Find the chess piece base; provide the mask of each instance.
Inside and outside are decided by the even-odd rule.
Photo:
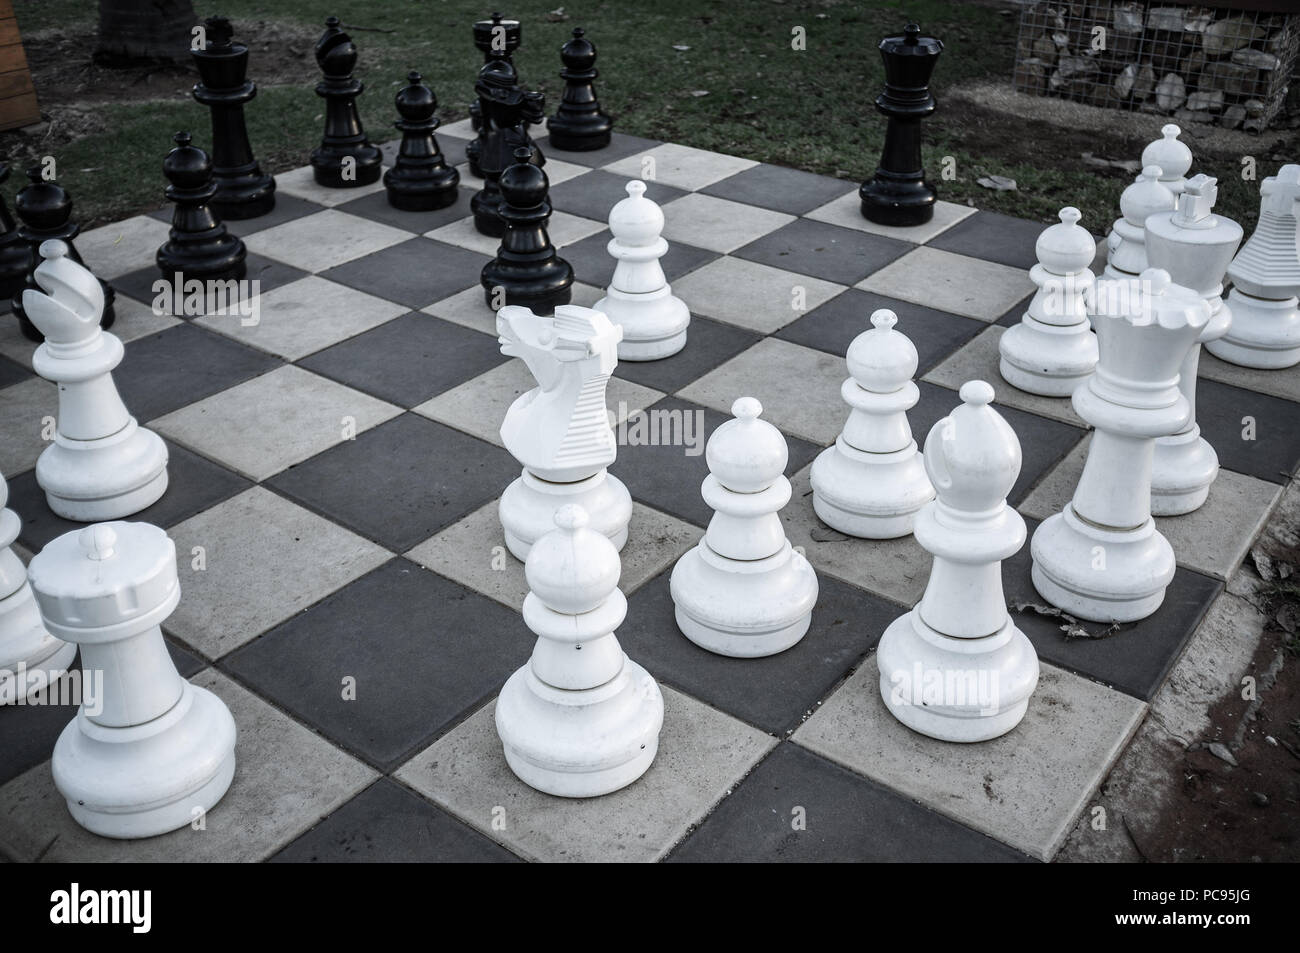
[[[71,815],[82,827],[102,836],[120,839],[146,838],[182,828],[215,806],[228,789],[235,771],[236,725],[228,709],[215,695],[203,688],[184,682],[181,697],[167,713],[142,725],[120,728],[103,727],[89,720],[82,712],[65,728],[54,748],[52,768],[56,787],[65,798]]]
[[[605,469],[588,478],[570,483],[558,483],[540,479],[526,470],[507,487],[500,500],[498,510],[508,549],[519,561],[525,561],[534,541],[554,528],[555,513],[564,505],[577,504],[587,511],[590,521],[590,528],[608,537],[619,551],[626,544],[632,511],[631,496],[625,485]]]
[[[611,321],[623,327],[623,337],[618,346],[619,361],[651,361],[668,357],[682,350],[686,344],[690,313],[684,302],[673,296],[669,284],[655,291],[644,293],[630,293],[611,288],[602,299],[594,305],[595,310],[604,312]]]
[[[892,175],[878,168],[874,177],[859,188],[862,215],[870,221],[887,226],[906,227],[918,226],[927,223],[932,219],[937,198],[936,191],[922,179]]]
[[[266,214],[274,209],[276,184],[273,177],[267,173],[225,175],[214,171],[214,178],[217,185],[217,193],[208,204],[218,214],[222,221],[252,219]]]
[[[979,638],[954,638],[935,631],[921,619],[919,607],[896,619],[884,632],[876,653],[882,699],[893,716],[916,732],[944,741],[981,743],[1011,731],[1023,717],[1039,677],[1039,661],[1030,641],[1009,619],[995,634]]]
[[[641,666],[624,656],[623,667],[617,676],[599,687],[582,690],[564,690],[542,683],[534,674],[529,662],[507,679],[496,704],[495,721],[509,767],[526,785],[559,797],[582,798],[603,795],[627,786],[644,774],[654,759],[663,718],[663,697],[655,681]]]
[[[611,143],[613,122],[608,116],[598,114],[582,120],[567,117],[555,116],[550,118],[547,123],[549,147],[560,151],[581,152],[599,150],[607,147]]]
[[[1257,298],[1234,288],[1229,294],[1226,302],[1232,313],[1232,324],[1224,337],[1204,343],[1204,347],[1217,358],[1239,366],[1263,369],[1284,369],[1300,363],[1300,301],[1295,297],[1278,300]]]
[[[485,300],[490,308],[500,304],[496,290],[499,286],[504,289],[505,304],[524,306],[538,314],[551,314],[557,306],[570,303],[574,278],[572,268],[562,258],[554,257],[549,266],[541,269],[531,267],[529,263],[496,257],[483,267],[480,280],[484,290]]]
[[[999,342],[1000,359],[999,370],[1004,380],[1021,391],[1044,396],[1067,397],[1092,374],[1098,359],[1098,341],[1087,323],[1064,326],[1049,325],[1025,315],[1020,324],[1012,326],[1002,336]]]
[[[54,442],[43,451],[37,462],[36,475],[38,485],[45,491],[49,507],[60,517],[80,522],[96,522],[120,519],[140,511],[158,500],[166,490],[168,483],[166,446],[158,435],[137,425],[133,417],[129,424],[116,434],[98,440],[78,441],[57,434]]]
[[[849,446],[841,435],[833,446],[822,451],[813,463],[810,473],[815,514],[828,526],[853,537],[872,539],[891,539],[910,535],[918,510],[934,497],[934,491],[925,472],[923,459],[914,440],[907,447],[892,453],[869,453]]]
[[[1149,517],[1140,527],[1118,530],[1101,527],[1081,519],[1074,511],[1073,502],[1041,524],[1031,539],[1032,581],[1037,591],[1051,604],[1080,619],[1105,623],[1138,621],[1157,611],[1176,570],[1173,549]]]
[[[234,235],[226,233],[213,240],[196,242],[170,240],[161,246],[156,255],[156,263],[164,276],[184,275],[187,280],[193,278],[201,281],[234,279],[241,280],[246,276],[246,249],[242,241]]]
[[[13,704],[20,698],[27,698],[54,684],[67,673],[77,653],[77,646],[57,639],[47,633],[42,628],[28,633],[33,636],[43,637],[39,648],[28,657],[0,662],[0,706]]]
[[[18,588],[0,601],[0,705],[9,704],[32,695],[55,681],[65,673],[76,654],[76,645],[62,641],[47,631],[21,563],[6,542],[4,553],[0,557],[0,579],[7,581],[22,580]],[[20,520],[12,510],[0,510],[0,540],[14,541],[20,531]]]
[[[1176,516],[1193,512],[1206,502],[1210,488],[1218,474],[1219,467],[1217,455],[1213,448],[1200,434],[1200,428],[1194,424],[1191,429],[1183,433],[1155,439],[1151,489],[1151,513],[1156,516]]]
[[[729,657],[748,658],[776,655],[798,643],[808,631],[819,585],[810,563],[793,549],[787,539],[780,551],[765,559],[733,560],[717,555],[704,540],[680,559],[671,573],[670,588],[679,628],[690,641],[709,651]]]
[[[371,185],[379,180],[382,170],[382,154],[380,148],[366,144],[348,152],[327,151],[320,148],[313,150],[310,161],[316,183],[324,187],[347,189]],[[343,178],[343,160],[347,156],[355,159],[354,174],[349,180]]]

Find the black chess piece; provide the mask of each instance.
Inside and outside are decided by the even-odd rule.
[[[258,217],[273,210],[275,202],[275,182],[272,176],[262,172],[251,148],[244,117],[244,106],[256,96],[257,86],[247,79],[249,52],[247,45],[232,41],[233,31],[229,19],[221,15],[205,19],[205,44],[202,49],[192,49],[191,53],[200,74],[200,82],[193,87],[193,98],[211,110],[213,172],[218,189],[211,205],[223,219],[232,220]]]
[[[32,252],[28,244],[23,238],[4,198],[0,194],[0,299],[8,300],[23,289],[27,273],[31,267]],[[10,166],[0,161],[0,185],[9,179]]]
[[[316,94],[326,100],[325,132],[321,145],[311,153],[311,162],[316,182],[323,186],[335,188],[354,188],[374,183],[379,179],[382,169],[382,151],[368,141],[358,115],[356,99],[363,91],[365,85],[351,75],[357,60],[357,49],[349,36],[341,30],[337,16],[326,19],[326,29],[315,47],[315,55],[325,78],[315,87]]]
[[[72,221],[73,201],[68,192],[54,180],[45,180],[41,165],[26,169],[29,182],[15,197],[14,207],[21,224],[18,232],[29,248],[29,266],[22,288],[15,292],[11,303],[12,311],[19,321],[23,335],[33,342],[43,342],[44,337],[26,315],[22,303],[22,296],[25,289],[41,290],[34,274],[42,259],[37,250],[45,240],[61,240],[67,245],[67,257],[84,266],[84,261],[72,241],[80,233],[80,226]],[[101,278],[105,304],[100,326],[106,330],[115,322],[115,293],[110,284]]]
[[[918,24],[907,24],[902,35],[886,37],[879,45],[886,76],[885,90],[876,100],[876,108],[888,118],[883,154],[873,178],[864,183],[859,190],[862,214],[870,221],[889,226],[917,226],[931,220],[937,198],[935,189],[925,179],[922,161],[920,121],[934,112],[937,105],[928,85],[944,45],[937,38],[922,35]]]
[[[574,276],[570,264],[558,256],[545,229],[552,211],[548,198],[549,182],[543,169],[532,161],[531,151],[526,147],[519,147],[514,155],[515,163],[506,168],[499,178],[503,201],[499,212],[506,227],[496,257],[483,268],[481,278],[488,306],[494,309],[504,305],[524,305],[539,313],[551,313],[556,306],[569,303]]]
[[[584,29],[574,28],[571,39],[562,46],[560,53],[564,66],[559,75],[566,83],[556,115],[548,119],[549,142],[552,147],[564,151],[587,151],[605,148],[611,141],[613,120],[600,109],[593,83],[599,74],[595,66],[597,53],[593,44],[585,38]]]
[[[527,126],[543,121],[544,101],[541,93],[522,91],[514,67],[506,61],[494,60],[481,67],[476,87],[483,110],[484,145],[480,155],[480,167],[485,186],[470,200],[476,228],[482,234],[500,238],[506,228],[499,214],[501,198],[498,182],[505,169],[514,162],[517,149],[530,149],[531,161],[540,167],[546,162],[544,156],[528,134]]]
[[[166,197],[175,204],[169,238],[157,251],[156,261],[165,278],[172,281],[243,279],[246,269],[246,250],[242,241],[230,233],[209,204],[217,191],[210,158],[204,150],[192,144],[190,133],[180,132],[173,137],[175,146],[164,159],[163,172],[170,183],[166,190]]]
[[[390,206],[409,211],[423,211],[443,208],[454,203],[458,195],[459,173],[454,167],[448,167],[434,137],[434,131],[440,123],[434,115],[438,101],[429,87],[423,84],[420,73],[413,71],[408,74],[408,84],[396,94],[396,107],[401,117],[394,125],[404,134],[394,165],[383,176]]]
[[[497,60],[503,60],[513,66],[512,56],[521,44],[521,28],[519,20],[505,20],[500,12],[493,12],[490,19],[477,21],[473,26],[474,44],[483,55],[484,64]],[[471,174],[481,178],[482,174],[478,162],[483,143],[481,134],[482,124],[482,106],[476,98],[470,105],[469,110],[472,129],[478,134],[466,147],[466,155]]]

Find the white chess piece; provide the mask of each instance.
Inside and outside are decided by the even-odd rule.
[[[52,756],[53,779],[75,821],[94,833],[113,838],[146,838],[186,826],[215,806],[229,788],[235,769],[236,726],[226,705],[212,693],[181,679],[168,653],[160,626],[179,603],[175,544],[161,529],[141,522],[113,522],[89,526],[54,539],[30,562],[29,577],[47,629],[81,648],[83,701],[76,717],[61,733]]]
[[[810,474],[815,512],[827,525],[851,536],[876,539],[894,538],[910,534],[916,513],[935,495],[907,419],[907,412],[919,400],[919,391],[913,379],[919,359],[913,343],[895,328],[897,317],[893,311],[882,309],[871,314],[872,328],[856,336],[845,355],[850,375],[841,386],[841,395],[851,409],[843,430],[832,447],[827,448],[815,459]]]
[[[1107,263],[1103,273],[1104,277],[1114,279],[1135,278],[1148,267],[1144,227],[1146,219],[1153,213],[1173,211],[1176,207],[1176,196],[1159,178],[1162,170],[1157,166],[1147,166],[1132,184],[1123,191],[1120,199],[1121,217],[1115,221],[1107,238]]]
[[[632,511],[632,499],[625,485],[605,469],[616,459],[616,443],[606,409],[606,385],[617,362],[616,349],[622,333],[601,311],[572,305],[560,305],[552,316],[539,316],[523,306],[505,306],[498,311],[496,321],[502,354],[523,358],[539,385],[516,399],[507,412],[500,431],[504,445],[523,466],[523,473],[503,492],[498,511],[510,552],[523,561],[534,541],[553,528],[555,512],[564,504],[579,504],[588,512],[592,528],[608,536],[619,550],[625,544]]]
[[[618,261],[607,293],[594,307],[623,329],[623,337],[618,346],[618,359],[626,361],[650,361],[672,356],[685,346],[690,316],[688,307],[672,293],[660,263],[670,247],[661,234],[665,218],[659,206],[644,196],[645,182],[634,180],[626,185],[628,197],[615,204],[607,220],[613,236],[606,249]]]
[[[53,512],[66,519],[87,522],[115,519],[136,513],[160,499],[168,484],[166,446],[155,433],[139,426],[123,404],[112,379],[112,371],[121,361],[125,350],[118,337],[99,328],[104,304],[103,288],[89,270],[66,256],[67,247],[62,241],[47,241],[39,247],[44,260],[34,274],[44,293],[29,288],[22,293],[24,310],[46,339],[33,355],[33,368],[41,377],[58,384],[59,404],[55,438],[37,460],[36,477]]]
[[[1010,731],[1023,717],[1040,672],[1035,649],[1009,616],[1003,594],[1001,562],[1018,551],[1027,537],[1023,519],[1005,500],[1022,467],[1021,446],[1011,426],[990,406],[995,391],[988,383],[979,380],[966,382],[959,391],[963,404],[933,426],[925,442],[924,464],[937,490],[937,499],[925,506],[916,520],[915,539],[934,557],[931,572],[921,603],[887,627],[877,650],[880,689],[886,705],[896,718],[915,731],[944,741],[973,742],[988,740]]]
[[[29,583],[26,569],[11,548],[21,529],[20,519],[14,511],[6,507],[8,496],[8,484],[0,476],[0,705],[10,704],[27,698],[55,682],[66,672],[76,654],[76,646],[57,639],[45,629]]]
[[[1037,264],[1030,270],[1030,278],[1038,289],[1020,323],[1006,330],[999,342],[1001,376],[1013,386],[1028,393],[1058,397],[1069,396],[1092,372],[1097,360],[1097,342],[1087,317],[1087,300],[1096,279],[1089,268],[1097,250],[1092,236],[1078,224],[1082,214],[1076,208],[1066,207],[1059,212],[1060,222],[1043,230],[1036,243]]]
[[[1185,143],[1178,139],[1181,130],[1179,126],[1173,123],[1163,125],[1161,130],[1162,136],[1145,147],[1141,156],[1142,167],[1157,166],[1161,169],[1160,180],[1176,196],[1182,192],[1185,186],[1187,173],[1190,169],[1193,161],[1192,153]]]
[[[1282,369],[1300,363],[1300,243],[1300,165],[1284,165],[1275,176],[1265,178],[1261,185],[1261,208],[1257,228],[1229,266],[1226,274],[1233,284],[1227,300],[1234,318],[1225,336],[1205,346],[1217,358],[1242,366],[1263,369]]]
[[[1180,367],[1179,388],[1191,407],[1189,421],[1178,433],[1157,438],[1154,452],[1151,491],[1151,513],[1159,517],[1191,513],[1203,504],[1218,473],[1218,458],[1212,446],[1201,435],[1196,420],[1196,391],[1201,345],[1221,338],[1228,331],[1233,316],[1221,297],[1224,274],[1244,235],[1241,226],[1226,217],[1212,214],[1217,194],[1216,179],[1202,174],[1189,179],[1178,203],[1178,211],[1156,213],[1148,217],[1145,225],[1147,253],[1151,266],[1167,271],[1175,283],[1198,292],[1211,306],[1211,317]]]
[[[627,601],[617,586],[621,570],[618,553],[606,536],[587,527],[587,513],[580,506],[564,505],[555,515],[555,528],[534,542],[524,568],[530,590],[521,607],[525,623],[538,637],[529,662],[509,676],[496,703],[495,722],[509,768],[525,783],[548,794],[566,797],[593,797],[615,791],[635,781],[648,769],[656,754],[664,709],[661,691],[652,677],[625,654],[614,633],[627,614]]]
[[[1178,386],[1179,368],[1210,317],[1210,305],[1197,292],[1173,284],[1167,272],[1150,268],[1138,280],[1099,280],[1090,314],[1100,344],[1097,372],[1072,394],[1073,409],[1096,428],[1073,500],[1039,526],[1031,541],[1033,583],[1042,597],[1073,616],[1098,622],[1131,622],[1147,617],[1159,607],[1176,568],[1172,547],[1157,529],[1150,513],[1150,484],[1155,438],[1182,430],[1191,411]]]
[[[706,444],[706,461],[710,471],[702,485],[703,500],[715,511],[702,541],[678,560],[669,582],[678,626],[690,641],[717,654],[745,658],[774,655],[794,645],[807,633],[818,592],[817,576],[803,555],[793,550],[778,513],[790,500],[792,489],[783,472],[788,461],[788,446],[777,428],[759,418],[762,408],[756,399],[745,397],[732,404],[733,419],[719,427]]]

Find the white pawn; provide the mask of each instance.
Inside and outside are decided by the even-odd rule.
[[[89,526],[54,539],[32,561],[28,573],[47,628],[56,635],[81,646],[83,701],[76,717],[61,733],[51,758],[54,781],[75,820],[89,831],[112,838],[145,838],[184,827],[211,810],[227,791],[235,770],[236,725],[224,703],[212,693],[181,679],[168,653],[160,627],[180,601],[175,545],[163,530],[144,522],[114,522]]]
[[[1092,236],[1078,224],[1082,214],[1072,206],[1059,211],[1060,223],[1043,230],[1036,243],[1037,264],[1030,270],[1030,277],[1038,289],[1020,323],[1005,331],[999,343],[1001,376],[1016,388],[1034,394],[1058,397],[1067,396],[1092,373],[1097,361],[1097,342],[1087,317],[1087,300],[1096,279],[1089,268],[1097,250]]]
[[[1180,367],[1179,388],[1191,408],[1189,420],[1177,433],[1157,438],[1154,451],[1151,490],[1151,512],[1158,517],[1190,514],[1204,503],[1219,470],[1217,453],[1201,435],[1196,420],[1196,387],[1201,346],[1224,336],[1234,318],[1221,297],[1224,274],[1243,237],[1243,229],[1232,220],[1212,213],[1217,195],[1216,179],[1200,174],[1188,180],[1175,212],[1158,212],[1148,217],[1145,227],[1148,256],[1151,266],[1167,271],[1174,282],[1199,293],[1211,307],[1211,316]]]
[[[733,419],[719,427],[706,444],[706,461],[710,471],[702,485],[703,498],[715,512],[700,543],[680,558],[671,574],[670,588],[678,627],[693,643],[720,655],[745,658],[774,655],[796,644],[806,634],[818,593],[818,582],[812,567],[787,539],[778,512],[791,500],[791,486],[783,471],[788,461],[788,446],[777,428],[758,418],[763,408],[756,399],[744,397],[732,404]]]
[[[1214,356],[1241,366],[1265,369],[1282,369],[1300,363],[1300,245],[1300,165],[1284,165],[1275,176],[1265,178],[1261,185],[1261,209],[1256,229],[1230,265],[1226,273],[1234,285],[1227,298],[1234,318],[1226,336],[1205,345]]]
[[[66,672],[76,653],[76,646],[57,639],[45,629],[22,562],[11,548],[20,531],[21,523],[16,513],[5,506],[8,499],[8,485],[0,476],[0,705],[18,702],[38,692],[58,679]]]
[[[1172,211],[1176,208],[1176,196],[1159,178],[1161,171],[1158,166],[1147,166],[1133,183],[1124,190],[1120,199],[1122,216],[1114,222],[1110,233],[1107,237],[1107,263],[1103,273],[1104,277],[1117,280],[1136,277],[1148,267],[1144,228],[1146,219],[1153,214]]]
[[[582,505],[588,512],[593,528],[609,537],[620,550],[626,542],[632,509],[630,491],[606,469],[616,458],[617,446],[606,407],[606,386],[617,361],[616,348],[622,332],[600,311],[572,305],[556,306],[554,316],[539,316],[522,306],[505,306],[497,312],[496,324],[503,354],[522,358],[539,385],[518,397],[507,411],[500,432],[504,445],[522,466],[524,471],[502,494],[498,510],[509,552],[523,561],[534,541],[553,528],[555,512],[566,504]]]
[[[1010,731],[1023,717],[1040,672],[1035,649],[1009,616],[1003,594],[1001,561],[1019,551],[1027,535],[1023,519],[1005,500],[1021,469],[1021,446],[1011,426],[990,406],[995,391],[988,383],[979,380],[966,382],[959,391],[963,404],[933,426],[925,442],[924,464],[937,490],[937,499],[922,510],[915,525],[915,538],[933,557],[931,573],[920,604],[893,622],[882,636],[877,653],[881,694],[891,713],[914,731],[945,741],[972,742],[988,740]]]
[[[1159,175],[1160,181],[1176,196],[1182,192],[1185,186],[1187,173],[1190,169],[1193,161],[1193,156],[1187,145],[1177,138],[1182,131],[1179,126],[1171,122],[1161,128],[1162,137],[1148,144],[1142,152],[1141,163],[1144,169],[1149,166],[1158,166],[1161,171]]]
[[[621,571],[618,553],[607,537],[588,528],[587,514],[580,506],[566,505],[555,514],[556,528],[534,542],[524,569],[530,589],[521,609],[525,623],[538,637],[530,661],[509,677],[496,703],[495,722],[509,767],[526,785],[562,797],[594,797],[615,791],[635,781],[648,769],[656,754],[664,710],[662,695],[653,677],[624,653],[614,633],[627,614],[627,601],[617,586]]]
[[[29,288],[23,292],[23,309],[46,338],[33,355],[33,368],[41,377],[58,384],[59,404],[55,438],[37,460],[36,477],[53,512],[66,519],[87,522],[117,519],[140,511],[160,499],[168,484],[166,445],[155,433],[139,426],[123,404],[110,374],[125,354],[121,340],[99,327],[105,301],[102,286],[89,270],[66,256],[67,246],[61,241],[45,241],[39,248],[44,260],[35,271],[35,279],[45,293]]]
[[[635,179],[626,185],[628,197],[614,205],[607,222],[613,236],[606,249],[618,262],[605,296],[594,306],[623,329],[623,337],[618,346],[618,359],[628,361],[649,361],[668,357],[685,347],[690,315],[687,305],[673,295],[659,261],[670,247],[661,234],[664,224],[664,214],[655,202],[644,197],[645,183]]]
[[[920,392],[912,379],[919,362],[913,342],[894,328],[898,318],[892,310],[880,309],[871,314],[872,328],[856,336],[846,354],[850,377],[843,382],[840,394],[852,409],[843,430],[832,447],[825,449],[815,460],[810,473],[815,513],[829,526],[851,536],[876,539],[896,538],[911,533],[916,512],[935,495],[907,419],[907,411],[917,403]]]

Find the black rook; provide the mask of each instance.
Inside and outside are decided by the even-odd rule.
[[[193,98],[210,109],[212,121],[212,162],[217,191],[211,205],[224,219],[247,219],[265,214],[273,209],[275,202],[275,182],[272,176],[261,171],[250,145],[244,118],[244,106],[256,96],[256,85],[246,77],[249,53],[246,45],[232,41],[232,27],[227,17],[208,17],[205,22],[205,43],[202,49],[191,50],[202,80],[193,87]]]
[[[886,76],[885,90],[876,100],[877,109],[888,118],[884,147],[875,176],[860,187],[862,215],[871,221],[889,226],[915,226],[931,221],[936,200],[936,191],[925,179],[922,165],[920,120],[934,113],[936,103],[928,85],[943,46],[938,39],[922,35],[918,25],[908,24],[902,35],[886,37],[879,45]]]
[[[315,55],[325,79],[315,87],[316,94],[326,100],[325,132],[321,145],[310,154],[315,179],[320,185],[336,188],[358,187],[374,183],[379,179],[382,168],[382,151],[368,142],[359,118],[355,100],[365,86],[351,75],[357,60],[357,49],[348,35],[340,29],[338,17],[328,17],[326,29],[315,47]]]
[[[566,84],[556,115],[548,121],[549,142],[552,147],[564,151],[585,151],[605,148],[611,141],[613,120],[600,110],[593,83],[597,76],[595,47],[585,36],[582,28],[574,28],[571,39],[563,45],[560,52],[564,67],[559,74]]]

